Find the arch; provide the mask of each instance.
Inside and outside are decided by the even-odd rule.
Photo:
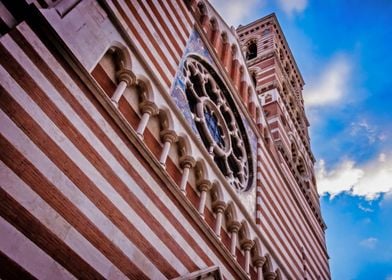
[[[299,172],[300,175],[305,176],[307,172],[306,166],[304,161],[302,157],[300,156],[298,159],[297,167],[296,167],[298,172]]]
[[[239,231],[239,240],[242,241],[246,240],[250,240],[252,239],[251,236],[248,223],[246,220],[242,220],[241,225],[241,227]]]
[[[220,30],[218,21],[217,20],[215,16],[214,16],[210,18],[211,29],[212,31],[216,31]]]
[[[198,19],[201,24],[201,25],[205,25],[208,19],[208,12],[206,4],[202,1],[199,1],[197,4],[197,13]]]
[[[127,47],[121,43],[117,41],[113,41],[110,45],[110,46],[104,54],[105,55],[106,53],[110,54],[113,58],[114,62],[116,66],[116,70],[126,69],[130,70],[132,69],[132,65],[131,56],[129,51]]]
[[[191,144],[189,140],[189,137],[183,133],[180,133],[178,137],[178,146],[179,156],[192,155],[192,149]]]
[[[238,49],[237,45],[233,43],[231,46],[232,58],[234,61],[237,57]]]
[[[252,241],[254,241],[254,245],[251,250],[251,254],[252,258],[261,257],[263,256],[262,247],[260,240],[257,238],[256,238]]]
[[[255,39],[250,39],[246,44],[247,48],[246,49],[246,60],[250,60],[257,57],[258,50],[257,47],[257,40]]]
[[[250,73],[252,82],[255,88],[257,85],[257,75],[256,71],[253,71]]]
[[[144,100],[148,100],[154,102],[154,93],[151,82],[150,81],[146,76],[139,74],[137,74],[136,77],[138,87],[143,91],[141,97],[142,101]]]
[[[238,220],[237,210],[236,207],[232,201],[230,201],[227,205],[227,207],[225,213],[226,219],[226,223],[229,224],[235,221],[239,221]]]
[[[295,142],[292,142],[291,145],[291,154],[292,162],[295,163],[296,163],[298,156],[298,150],[296,145]]]
[[[206,164],[205,163],[204,159],[199,159],[196,161],[195,170],[196,180],[198,181],[209,177],[208,174],[208,169]]]
[[[228,41],[228,36],[226,31],[224,31],[221,33],[222,41],[223,43],[227,43]]]
[[[210,190],[211,196],[211,198],[212,202],[219,201],[224,201],[224,195],[221,187],[218,181],[214,181],[212,185],[211,192]]]
[[[273,267],[271,257],[268,253],[265,256],[265,262],[263,266],[263,274],[270,272],[274,271],[273,270]]]
[[[283,278],[282,279],[282,274],[279,268],[278,268],[275,270],[276,276],[275,280],[282,280]]]
[[[165,107],[161,108],[160,107],[158,115],[160,124],[162,130],[165,129],[170,129],[174,130],[174,123],[169,109]]]

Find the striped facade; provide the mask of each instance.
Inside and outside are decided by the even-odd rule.
[[[250,69],[243,54],[244,47],[236,31],[228,26],[210,4],[204,1],[68,0],[4,1],[0,2],[0,93],[0,166],[0,279],[267,279],[330,279],[324,235],[325,226],[319,215],[319,204],[312,206],[287,165],[281,163],[282,153],[274,140],[273,121],[266,117],[259,86],[254,86]],[[184,114],[181,106],[172,94],[181,71],[180,66],[192,50],[191,34],[197,34],[202,53],[207,53],[212,66],[227,88],[248,133],[252,148],[252,188],[243,192],[236,191],[221,171]],[[258,77],[266,85],[270,68]],[[274,64],[265,60],[266,69]]]

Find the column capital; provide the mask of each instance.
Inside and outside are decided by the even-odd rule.
[[[249,239],[244,239],[240,241],[240,245],[241,247],[244,251],[248,251],[253,247],[254,243],[254,241]]]
[[[185,168],[193,168],[195,166],[196,162],[194,158],[192,156],[188,155],[185,155],[180,158],[180,167],[184,169]]]
[[[177,140],[177,136],[175,132],[173,130],[165,129],[160,132],[160,135],[163,141],[164,142],[168,142],[172,144],[173,143]]]
[[[210,181],[206,179],[202,179],[204,180],[200,180],[197,184],[197,188],[200,192],[205,191],[207,191],[211,189],[212,185]]]
[[[230,232],[234,232],[237,233],[241,227],[241,223],[237,221],[233,221],[228,225],[228,229]]]
[[[153,116],[154,115],[158,114],[159,111],[157,106],[154,102],[147,100],[145,100],[140,103],[140,107],[142,114],[148,113],[148,114]]]
[[[274,272],[267,272],[265,275],[265,279],[268,280],[275,280],[277,276],[278,275]]]
[[[127,69],[120,69],[116,74],[117,78],[120,82],[122,81],[126,82],[127,86],[128,87],[136,83],[136,77],[133,72]]]
[[[226,208],[226,206],[227,206],[225,202],[220,200],[218,200],[212,203],[212,207],[213,211],[219,213],[223,213]]]
[[[256,256],[258,257],[253,258],[253,265],[258,268],[259,267],[263,267],[264,264],[266,260],[266,258],[261,256]]]

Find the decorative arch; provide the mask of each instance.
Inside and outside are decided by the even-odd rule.
[[[105,53],[109,53],[114,59],[114,61],[118,68],[118,69],[115,70],[128,69],[132,69],[132,65],[131,56],[129,51],[127,47],[121,43],[117,41],[113,41],[110,46]]]
[[[268,272],[273,272],[273,267],[271,257],[268,253],[265,256],[265,262],[263,266],[263,274],[270,273]]]
[[[219,182],[215,181],[217,182],[213,182],[212,187],[210,193],[211,194],[211,198],[212,202],[219,201],[225,201],[224,196],[224,192],[223,194],[222,188],[219,183]]]
[[[237,222],[238,220],[237,210],[236,207],[232,201],[230,201],[227,205],[226,212],[225,210],[226,220],[227,224],[231,224],[233,222]]]
[[[188,136],[182,133],[178,135],[178,149],[179,155],[180,157],[188,155],[192,155],[192,147],[189,141]]]
[[[195,166],[195,170],[196,180],[200,181],[201,180],[209,177],[208,174],[208,170],[207,166],[204,161],[204,159],[198,159]]]
[[[138,74],[136,77],[137,84],[141,92],[141,96],[139,98],[142,100],[140,101],[148,100],[152,102],[154,102],[154,92],[150,81],[146,76]]]
[[[241,223],[241,227],[239,233],[239,238],[240,242],[245,241],[251,240],[252,239],[251,236],[248,223],[246,220],[243,220]]]
[[[164,107],[160,107],[158,115],[161,127],[162,130],[166,130],[170,129],[173,130],[174,128],[174,123],[169,109]]]

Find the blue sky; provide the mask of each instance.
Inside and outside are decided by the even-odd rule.
[[[317,160],[315,167],[324,218],[328,226],[327,233],[327,242],[333,279],[341,280],[352,279],[360,280],[371,279],[392,280],[392,77],[392,54],[392,0],[256,0],[212,0],[213,4],[230,25],[246,24],[272,12],[276,13],[305,81],[304,95],[307,114],[311,124],[310,132],[313,151]]]

